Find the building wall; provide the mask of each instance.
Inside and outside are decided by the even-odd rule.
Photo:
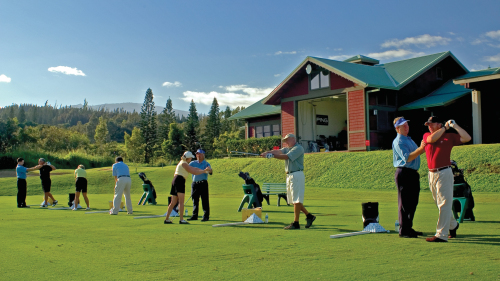
[[[332,72],[330,72],[330,89],[332,90],[344,88],[354,87],[356,85],[351,81],[346,79]]]
[[[294,81],[293,86],[286,89],[286,90],[281,98],[286,98],[304,95],[307,95],[309,91],[309,83],[308,76],[306,75],[301,75],[296,79],[298,80]]]
[[[352,91],[347,94],[348,118],[348,136],[349,150],[366,150],[365,140],[366,138],[365,131],[366,133],[366,129],[365,99],[365,95],[364,90],[355,90],[357,91]]]
[[[284,136],[289,133],[291,133],[295,134],[295,103],[294,101],[291,101],[287,102],[283,102],[281,105],[281,109],[282,113],[281,114],[282,126],[281,131],[282,129],[282,135]]]

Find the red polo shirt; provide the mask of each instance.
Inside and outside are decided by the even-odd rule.
[[[432,143],[427,143],[427,137],[432,134],[429,132],[424,134],[423,139],[426,144],[425,148],[428,166],[429,169],[434,169],[443,167],[450,166],[450,158],[452,147],[462,144],[460,140],[460,135],[452,133],[444,133],[436,142]]]

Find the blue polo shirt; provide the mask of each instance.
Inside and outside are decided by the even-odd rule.
[[[210,164],[205,160],[204,159],[201,163],[197,160],[193,161],[192,160],[189,164],[190,166],[198,168],[202,170],[203,170],[208,167],[212,168],[211,167]],[[208,179],[208,174],[204,173],[200,175],[193,175],[192,177],[192,181],[194,182]]]
[[[420,166],[420,156],[409,162],[407,162],[409,156],[411,152],[415,151],[418,147],[414,141],[410,137],[399,134],[394,140],[392,145],[393,151],[393,167],[401,167],[410,168],[416,170],[418,170]]]
[[[26,179],[27,177],[27,168],[23,166],[19,165],[16,168],[17,178],[22,179]]]
[[[118,176],[116,177],[125,176],[130,176],[129,168],[128,167],[125,163],[121,162],[120,162],[113,164],[112,168],[113,176]]]

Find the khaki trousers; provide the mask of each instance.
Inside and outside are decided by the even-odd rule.
[[[434,200],[439,210],[439,216],[437,224],[435,236],[444,240],[448,240],[449,229],[453,229],[457,227],[458,223],[455,219],[452,212],[453,198],[453,191],[454,177],[451,167],[437,172],[429,172],[428,175],[430,189]]]
[[[130,214],[134,213],[133,212],[132,205],[130,194],[131,188],[131,178],[129,177],[120,177],[117,181],[114,190],[113,208],[111,209],[111,213],[116,214],[120,211],[120,209],[122,194],[124,194],[126,203],[127,212]]]

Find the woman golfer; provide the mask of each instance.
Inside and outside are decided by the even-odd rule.
[[[190,151],[186,151],[181,158],[181,160],[177,165],[172,183],[171,191],[172,199],[169,205],[166,217],[164,224],[171,224],[172,222],[169,217],[175,205],[179,202],[179,208],[180,224],[188,224],[188,222],[183,219],[184,209],[185,187],[185,182],[190,173],[194,175],[199,175],[205,173],[209,173],[209,167],[203,170],[188,165],[194,157],[194,156]]]
[[[75,177],[75,186],[76,186],[74,203],[73,206],[72,210],[75,211],[78,209],[79,200],[80,196],[80,192],[81,192],[84,198],[85,202],[87,206],[86,210],[90,210],[89,201],[88,197],[87,196],[87,178],[86,180],[87,174],[84,165],[79,165],[77,169],[76,169],[74,173]]]

